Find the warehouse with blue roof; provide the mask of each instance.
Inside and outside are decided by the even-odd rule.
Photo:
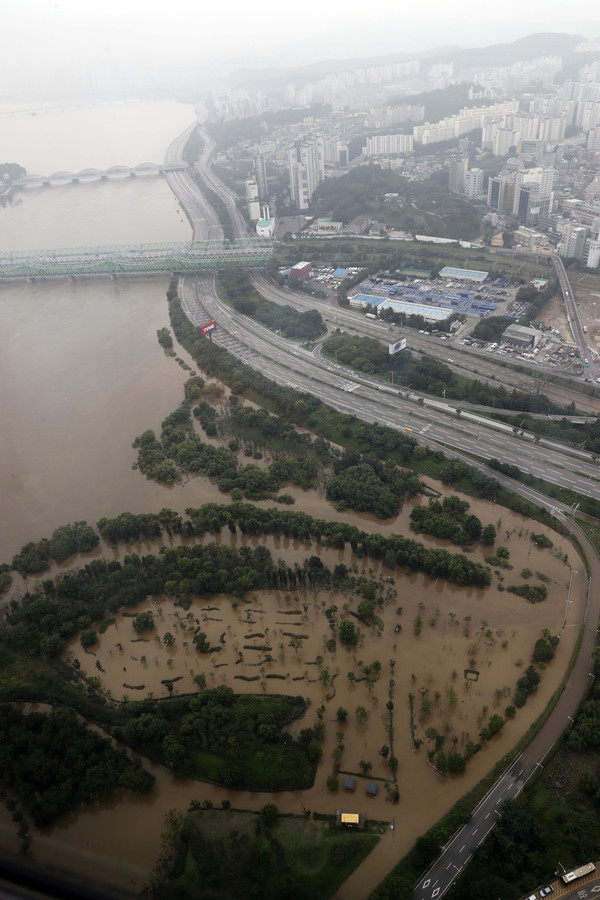
[[[483,283],[488,277],[488,272],[458,268],[446,266],[439,273],[440,277],[469,281],[477,283]]]

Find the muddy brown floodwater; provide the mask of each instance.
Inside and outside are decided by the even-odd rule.
[[[162,679],[180,676],[175,691],[193,690],[193,673],[204,672],[209,685],[226,683],[240,691],[263,690],[298,693],[312,701],[307,715],[293,730],[316,723],[316,709],[323,703],[327,732],[313,789],[273,795],[225,790],[196,781],[175,779],[163,768],[147,764],[158,780],[151,796],[124,795],[75,813],[45,834],[34,833],[32,847],[35,859],[135,893],[145,884],[159,853],[165,813],[172,808],[186,810],[191,800],[229,800],[235,806],[258,810],[270,798],[283,811],[354,809],[397,824],[337,894],[345,900],[361,900],[424,832],[509,749],[543,708],[565,671],[582,617],[587,584],[582,564],[563,540],[576,571],[568,597],[569,568],[548,550],[537,550],[528,537],[535,524],[484,501],[471,501],[471,509],[484,523],[501,521],[498,541],[509,548],[513,571],[504,571],[505,584],[518,583],[524,565],[551,578],[547,601],[535,607],[494,585],[482,592],[385,570],[380,563],[352,559],[351,554],[273,538],[264,540],[274,557],[293,563],[317,552],[329,566],[341,562],[389,579],[390,596],[380,613],[384,628],[362,628],[359,647],[328,652],[322,638],[331,636],[323,610],[330,605],[357,607],[357,597],[297,592],[288,607],[283,593],[261,592],[236,606],[229,596],[194,602],[188,617],[164,596],[149,602],[158,626],[148,642],[135,642],[130,618],[119,616],[101,637],[96,654],[84,653],[76,640],[67,650],[90,676],[102,673],[102,688],[116,699],[163,695]],[[132,469],[134,437],[149,428],[160,431],[160,421],[180,403],[187,374],[157,346],[156,329],[169,325],[165,296],[167,280],[85,281],[3,286],[0,292],[3,340],[0,368],[4,389],[0,394],[0,488],[4,505],[0,528],[0,562],[7,561],[28,541],[40,539],[67,522],[170,507],[178,511],[210,501],[228,502],[215,485],[197,477],[169,489],[149,481]],[[5,249],[164,240],[189,239],[189,227],[157,180],[141,191],[139,184],[70,187],[27,196],[21,205],[3,210]],[[543,673],[539,691],[470,762],[465,776],[443,778],[427,762],[427,742],[415,753],[411,740],[409,694],[414,694],[417,736],[432,726],[445,736],[445,750],[475,740],[490,714],[503,711],[541,630],[562,635],[556,658]],[[384,725],[391,672],[393,659],[394,751],[398,759],[399,805],[387,804],[383,787],[375,800],[366,798],[362,778],[354,795],[330,794],[325,781],[332,772],[336,730],[344,730],[343,770],[358,772],[361,759],[372,763],[372,776],[388,779],[390,772],[377,750],[389,741]],[[336,512],[321,493],[286,487],[300,509],[327,520],[350,522],[371,532],[408,534],[409,503],[394,521],[380,522],[369,516]],[[40,172],[126,162],[120,153],[102,163],[86,153],[70,164],[61,151],[60,162],[21,160]],[[197,619],[213,643],[225,642],[218,656],[196,654],[190,629]],[[6,849],[17,849],[16,825],[4,807],[0,807],[0,840]],[[168,540],[115,549],[102,545],[95,553],[120,558],[127,552],[156,553]],[[370,691],[365,681],[349,682],[347,673],[378,660],[382,671]],[[272,663],[259,651],[242,649],[253,632],[268,635]],[[353,712],[359,704],[370,712],[367,724],[359,727]],[[296,653],[283,631],[307,635]],[[220,541],[256,544],[258,540],[222,533]],[[334,721],[338,705],[350,711],[346,726]],[[321,667],[327,668],[331,682],[324,688],[317,678]],[[425,719],[419,711],[423,696],[434,703]],[[140,150],[131,164],[159,156]],[[161,639],[168,630],[177,638],[168,650]],[[465,680],[465,667],[477,671],[477,680]],[[257,682],[243,682],[236,675],[260,676]],[[420,635],[414,635],[416,617],[422,620]],[[267,674],[284,674],[286,680],[266,679]],[[448,689],[456,691],[456,705],[449,702]],[[482,562],[483,552],[478,548],[471,555]],[[282,614],[299,608],[298,617]]]
[[[85,675],[98,675],[101,664],[102,689],[116,699],[167,695],[162,679],[182,676],[173,693],[194,691],[193,675],[204,672],[209,687],[227,683],[240,692],[298,693],[312,701],[306,717],[292,726],[292,733],[317,722],[317,708],[323,703],[327,731],[314,785],[310,790],[275,794],[225,790],[196,781],[175,779],[158,766],[150,766],[158,781],[150,797],[125,796],[75,814],[46,834],[33,836],[35,858],[105,880],[125,890],[140,890],[157,858],[165,813],[172,808],[186,810],[191,800],[230,800],[233,806],[258,810],[269,796],[281,811],[301,813],[303,807],[328,814],[338,807],[363,811],[370,817],[397,823],[336,896],[345,900],[361,900],[431,825],[508,751],[541,711],[559,684],[575,644],[583,613],[587,581],[570,545],[550,531],[556,548],[540,550],[530,540],[532,522],[483,501],[472,501],[472,510],[485,522],[500,520],[499,541],[509,548],[512,570],[503,570],[504,584],[522,583],[520,572],[525,566],[549,579],[547,601],[534,605],[494,585],[484,590],[458,588],[420,575],[387,570],[381,563],[353,559],[349,551],[335,551],[286,539],[252,539],[224,532],[219,539],[234,545],[264,543],[275,557],[298,563],[316,551],[329,566],[342,561],[374,579],[385,578],[388,597],[379,612],[384,628],[359,626],[359,646],[328,651],[325,643],[331,635],[324,609],[336,604],[338,622],[345,608],[356,609],[358,597],[327,592],[258,592],[242,601],[226,596],[194,601],[189,611],[174,607],[169,597],[156,597],[136,609],[153,611],[156,628],[141,642],[133,631],[131,617],[119,615],[101,637],[94,653],[84,652],[76,639],[67,647],[66,658],[78,658]],[[469,763],[464,776],[442,777],[428,761],[425,729],[432,727],[445,736],[444,749],[463,751],[468,740],[479,741],[479,732],[493,713],[503,712],[544,628],[561,637],[555,659],[543,672],[539,691]],[[377,799],[367,799],[359,761],[372,763],[371,776],[391,782],[390,769],[377,751],[390,740],[385,728],[391,677],[393,681],[394,753],[398,759],[399,805],[387,803],[383,780]],[[341,769],[358,775],[355,795],[328,792],[325,779],[332,773],[337,730],[344,731]],[[325,500],[305,493],[303,506],[319,516],[339,518]],[[197,654],[191,639],[198,624],[221,653]],[[361,666],[380,661],[381,673],[370,689],[366,680],[348,680],[349,671],[361,678]],[[426,740],[417,752],[411,741],[409,693],[414,695],[416,735]],[[406,531],[409,504],[395,523],[384,523],[382,533]],[[159,542],[111,551],[119,558],[130,549],[146,553],[158,549]],[[358,705],[369,712],[367,724],[358,725],[354,713]],[[339,705],[350,712],[346,725],[335,721]],[[243,647],[266,643],[272,648],[269,662],[266,652]],[[570,569],[562,557],[567,552],[575,568],[569,595]],[[300,648],[289,647],[290,634],[303,636]],[[162,640],[168,631],[176,638],[170,649]],[[330,682],[324,686],[317,676],[327,668]],[[430,713],[420,709],[423,698],[433,701]],[[471,558],[483,561],[484,550],[475,549]],[[415,619],[421,618],[420,634],[415,634]],[[266,678],[281,673],[286,680]],[[258,679],[247,683],[240,675]],[[432,545],[448,544],[426,539]]]

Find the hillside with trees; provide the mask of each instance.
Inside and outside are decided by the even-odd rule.
[[[421,182],[411,182],[392,171],[374,165],[356,167],[338,179],[328,179],[321,183],[314,194],[311,211],[318,216],[329,216],[346,224],[359,215],[367,214],[377,220],[401,230],[435,236],[469,239],[479,235],[480,226],[478,213],[462,196],[448,192],[448,173],[444,170]],[[400,196],[392,203],[384,201],[387,193],[396,193]]]

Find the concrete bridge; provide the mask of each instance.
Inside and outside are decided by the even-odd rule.
[[[0,280],[26,279],[32,281],[39,279],[64,277],[168,274],[191,274],[231,269],[261,269],[269,263],[275,243],[272,239],[256,239],[230,241],[216,241],[54,249],[33,251],[12,251],[0,253]]]
[[[122,165],[113,166],[105,170],[93,168],[88,168],[76,173],[65,171],[56,172],[49,175],[29,173],[11,184],[13,190],[55,186],[70,184],[89,183],[96,181],[102,181],[149,176],[163,175],[171,172],[184,171],[188,169],[188,164],[183,161],[172,162],[159,164],[150,162],[141,163],[133,167]]]

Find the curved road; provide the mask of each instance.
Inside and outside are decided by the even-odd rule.
[[[489,459],[499,458],[528,472],[589,496],[597,496],[600,489],[600,468],[587,452],[546,439],[535,443],[533,434],[515,434],[510,426],[467,411],[458,411],[450,405],[395,386],[383,384],[378,380],[315,357],[246,317],[239,316],[221,302],[216,295],[213,276],[188,277],[181,280],[180,293],[183,307],[191,322],[197,326],[216,319],[220,326],[212,338],[249,365],[281,384],[312,393],[335,408],[365,420],[412,432],[421,444],[452,447]]]
[[[580,649],[564,689],[550,716],[533,739],[495,784],[474,812],[471,819],[446,846],[439,858],[420,881],[414,893],[415,900],[439,900],[469,860],[475,848],[485,839],[496,823],[500,805],[504,800],[517,796],[529,778],[533,775],[553,746],[572,725],[572,718],[591,684],[592,653],[596,644],[596,629],[600,613],[600,592],[591,590],[591,583],[600,584],[600,560],[595,549],[581,528],[560,514],[559,519],[572,528],[587,554],[590,571],[588,601],[577,622],[569,622],[569,626],[583,625],[583,634]]]
[[[376,421],[417,432],[421,441],[435,445],[447,442],[454,455],[460,456],[461,434],[466,437],[464,449],[485,456],[494,445],[494,437],[487,434],[480,440],[487,422],[477,417],[477,436],[473,440],[473,420],[463,429],[463,417],[454,417],[448,427],[448,411],[421,406],[417,395],[385,388],[369,379],[330,364],[322,363],[244,317],[236,316],[217,299],[213,278],[205,277],[194,280],[188,276],[181,281],[181,302],[192,324],[201,324],[208,315],[219,318],[220,329],[214,336],[235,355],[277,381],[316,394],[325,402],[367,421]],[[419,883],[414,894],[415,900],[437,900],[447,889],[468,860],[475,846],[483,840],[494,826],[498,805],[507,797],[517,795],[570,723],[590,684],[593,649],[596,643],[596,627],[600,613],[600,592],[591,590],[592,584],[600,584],[600,558],[580,526],[565,518],[563,504],[552,504],[544,495],[493,472],[499,482],[508,484],[523,496],[551,511],[576,534],[588,557],[590,569],[588,597],[581,618],[583,633],[580,650],[564,689],[553,711],[538,733],[485,797],[469,822],[447,846],[441,856]],[[537,444],[531,456],[542,462],[544,475],[561,484],[561,467],[576,477],[567,479],[576,491],[598,496],[597,469],[584,453],[568,461],[563,448],[559,451]],[[519,455],[523,442],[511,434],[502,433],[493,453],[506,460],[509,454]],[[189,190],[194,198],[193,182],[177,172],[173,182],[183,188],[180,200],[184,204]],[[414,428],[401,424],[407,417],[418,426]],[[207,155],[203,161],[203,171],[208,169]]]

